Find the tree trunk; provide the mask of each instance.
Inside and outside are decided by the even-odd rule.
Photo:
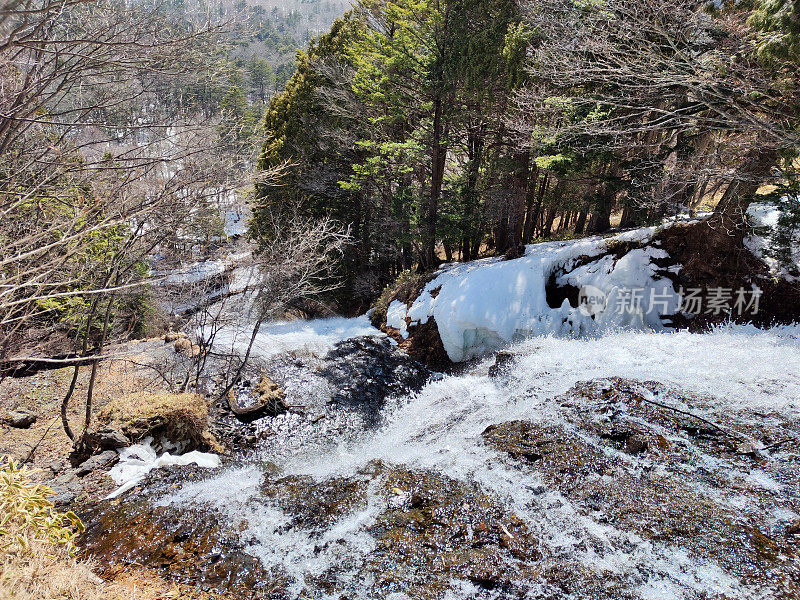
[[[747,210],[754,198],[758,189],[769,176],[772,168],[778,160],[778,151],[771,149],[754,149],[747,153],[744,163],[734,176],[716,207],[713,215],[708,221],[709,226],[718,233],[743,237],[745,232]]]
[[[533,170],[533,174],[530,178],[526,201],[526,214],[522,240],[524,244],[530,243],[533,237],[535,230],[535,223],[539,208],[536,204],[538,178],[538,168],[534,165]],[[547,174],[543,175],[546,179]]]
[[[552,233],[552,227],[556,217],[557,209],[554,207],[550,207],[547,211],[545,221],[542,232],[542,237],[549,237]]]
[[[526,200],[528,192],[530,154],[528,150],[515,153],[514,158],[515,168],[511,178],[511,189],[508,216],[508,244],[511,248],[522,244],[524,219],[526,215]]]
[[[574,231],[575,234],[583,234],[585,226],[587,217],[586,211],[581,211],[578,216]]]
[[[624,205],[619,226],[621,228],[625,228],[633,226],[633,211],[629,205]]]
[[[426,213],[424,248],[424,267],[431,268],[436,264],[435,248],[439,203],[443,182],[446,157],[446,148],[441,144],[444,136],[443,115],[443,99],[438,94],[434,100],[434,109],[431,172],[431,188]]]

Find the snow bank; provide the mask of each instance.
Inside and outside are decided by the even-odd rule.
[[[666,251],[651,246],[631,250],[619,259],[611,253],[614,247],[628,243],[647,243],[655,234],[658,228],[644,228],[608,238],[596,237],[574,241],[547,242],[528,246],[524,257],[506,261],[496,258],[445,266],[439,275],[426,285],[421,294],[408,309],[400,302],[393,302],[387,315],[387,324],[404,332],[406,316],[412,325],[425,324],[431,316],[435,319],[443,345],[450,359],[455,362],[466,360],[527,337],[551,334],[566,336],[585,336],[609,329],[626,328],[661,331],[664,327],[661,316],[676,313],[681,301],[670,280],[658,275],[652,260],[668,258]],[[566,297],[555,307],[548,302],[547,286],[560,287],[571,286],[575,292],[582,289],[595,294],[604,301],[604,310],[591,310],[585,303],[574,307]]]
[[[800,277],[787,271],[800,272],[800,238],[795,234],[789,257],[794,266],[783,264],[769,255],[768,250],[776,245],[777,241],[779,220],[782,214],[780,209],[773,204],[757,204],[749,206],[748,213],[749,220],[756,232],[745,238],[744,243],[754,254],[765,262],[775,274],[792,281],[799,281]]]
[[[182,466],[193,464],[203,468],[214,468],[220,466],[220,458],[216,454],[193,451],[180,455],[173,455],[166,451],[160,457],[152,447],[152,438],[146,438],[143,442],[123,449],[119,452],[120,460],[108,473],[119,487],[105,498],[112,499],[135,487],[152,470],[160,467],[173,466]]]
[[[406,320],[407,308],[406,304],[398,300],[394,300],[390,304],[387,309],[386,323],[388,327],[394,328],[400,331],[401,336],[405,339],[408,337],[408,333]]]

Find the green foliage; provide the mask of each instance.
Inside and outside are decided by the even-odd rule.
[[[765,253],[768,258],[775,260],[780,267],[795,276],[799,276],[797,262],[799,257],[794,254],[800,249],[800,169],[796,163],[797,153],[790,153],[783,157],[782,166],[782,179],[767,193],[758,195],[757,199],[759,203],[770,205],[776,209],[778,217],[776,224],[756,228],[755,233],[765,238],[768,244]]]
[[[796,69],[800,61],[800,6],[795,0],[758,0],[747,22],[756,32],[755,51],[757,56],[763,63],[775,68]]]
[[[76,537],[85,530],[82,523],[72,511],[61,513],[55,510],[54,505],[47,498],[55,492],[44,485],[31,482],[31,472],[24,467],[20,467],[9,458],[5,457],[0,460],[0,549],[7,551],[17,549],[29,553],[33,541],[44,542],[64,549],[73,557],[76,552]]]

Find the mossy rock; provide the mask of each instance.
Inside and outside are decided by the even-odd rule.
[[[208,430],[210,402],[198,394],[190,393],[175,394],[161,393],[131,394],[112,401],[103,408],[98,416],[98,422],[107,427],[122,432],[134,443],[151,436],[157,443],[163,439],[176,444],[182,444],[185,450],[209,450],[220,451],[221,447]]]

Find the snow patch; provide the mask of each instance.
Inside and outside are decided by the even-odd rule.
[[[204,468],[215,468],[220,466],[220,458],[216,454],[193,451],[180,455],[172,455],[168,451],[159,456],[152,446],[153,439],[148,437],[141,443],[123,449],[119,452],[120,460],[108,473],[119,487],[105,498],[111,499],[119,496],[140,483],[149,472],[160,467],[175,466],[185,466],[191,464]]]
[[[408,333],[406,319],[407,308],[406,304],[398,300],[394,300],[390,304],[387,310],[386,323],[388,327],[391,327],[400,331],[400,335],[405,339],[408,337]]]

